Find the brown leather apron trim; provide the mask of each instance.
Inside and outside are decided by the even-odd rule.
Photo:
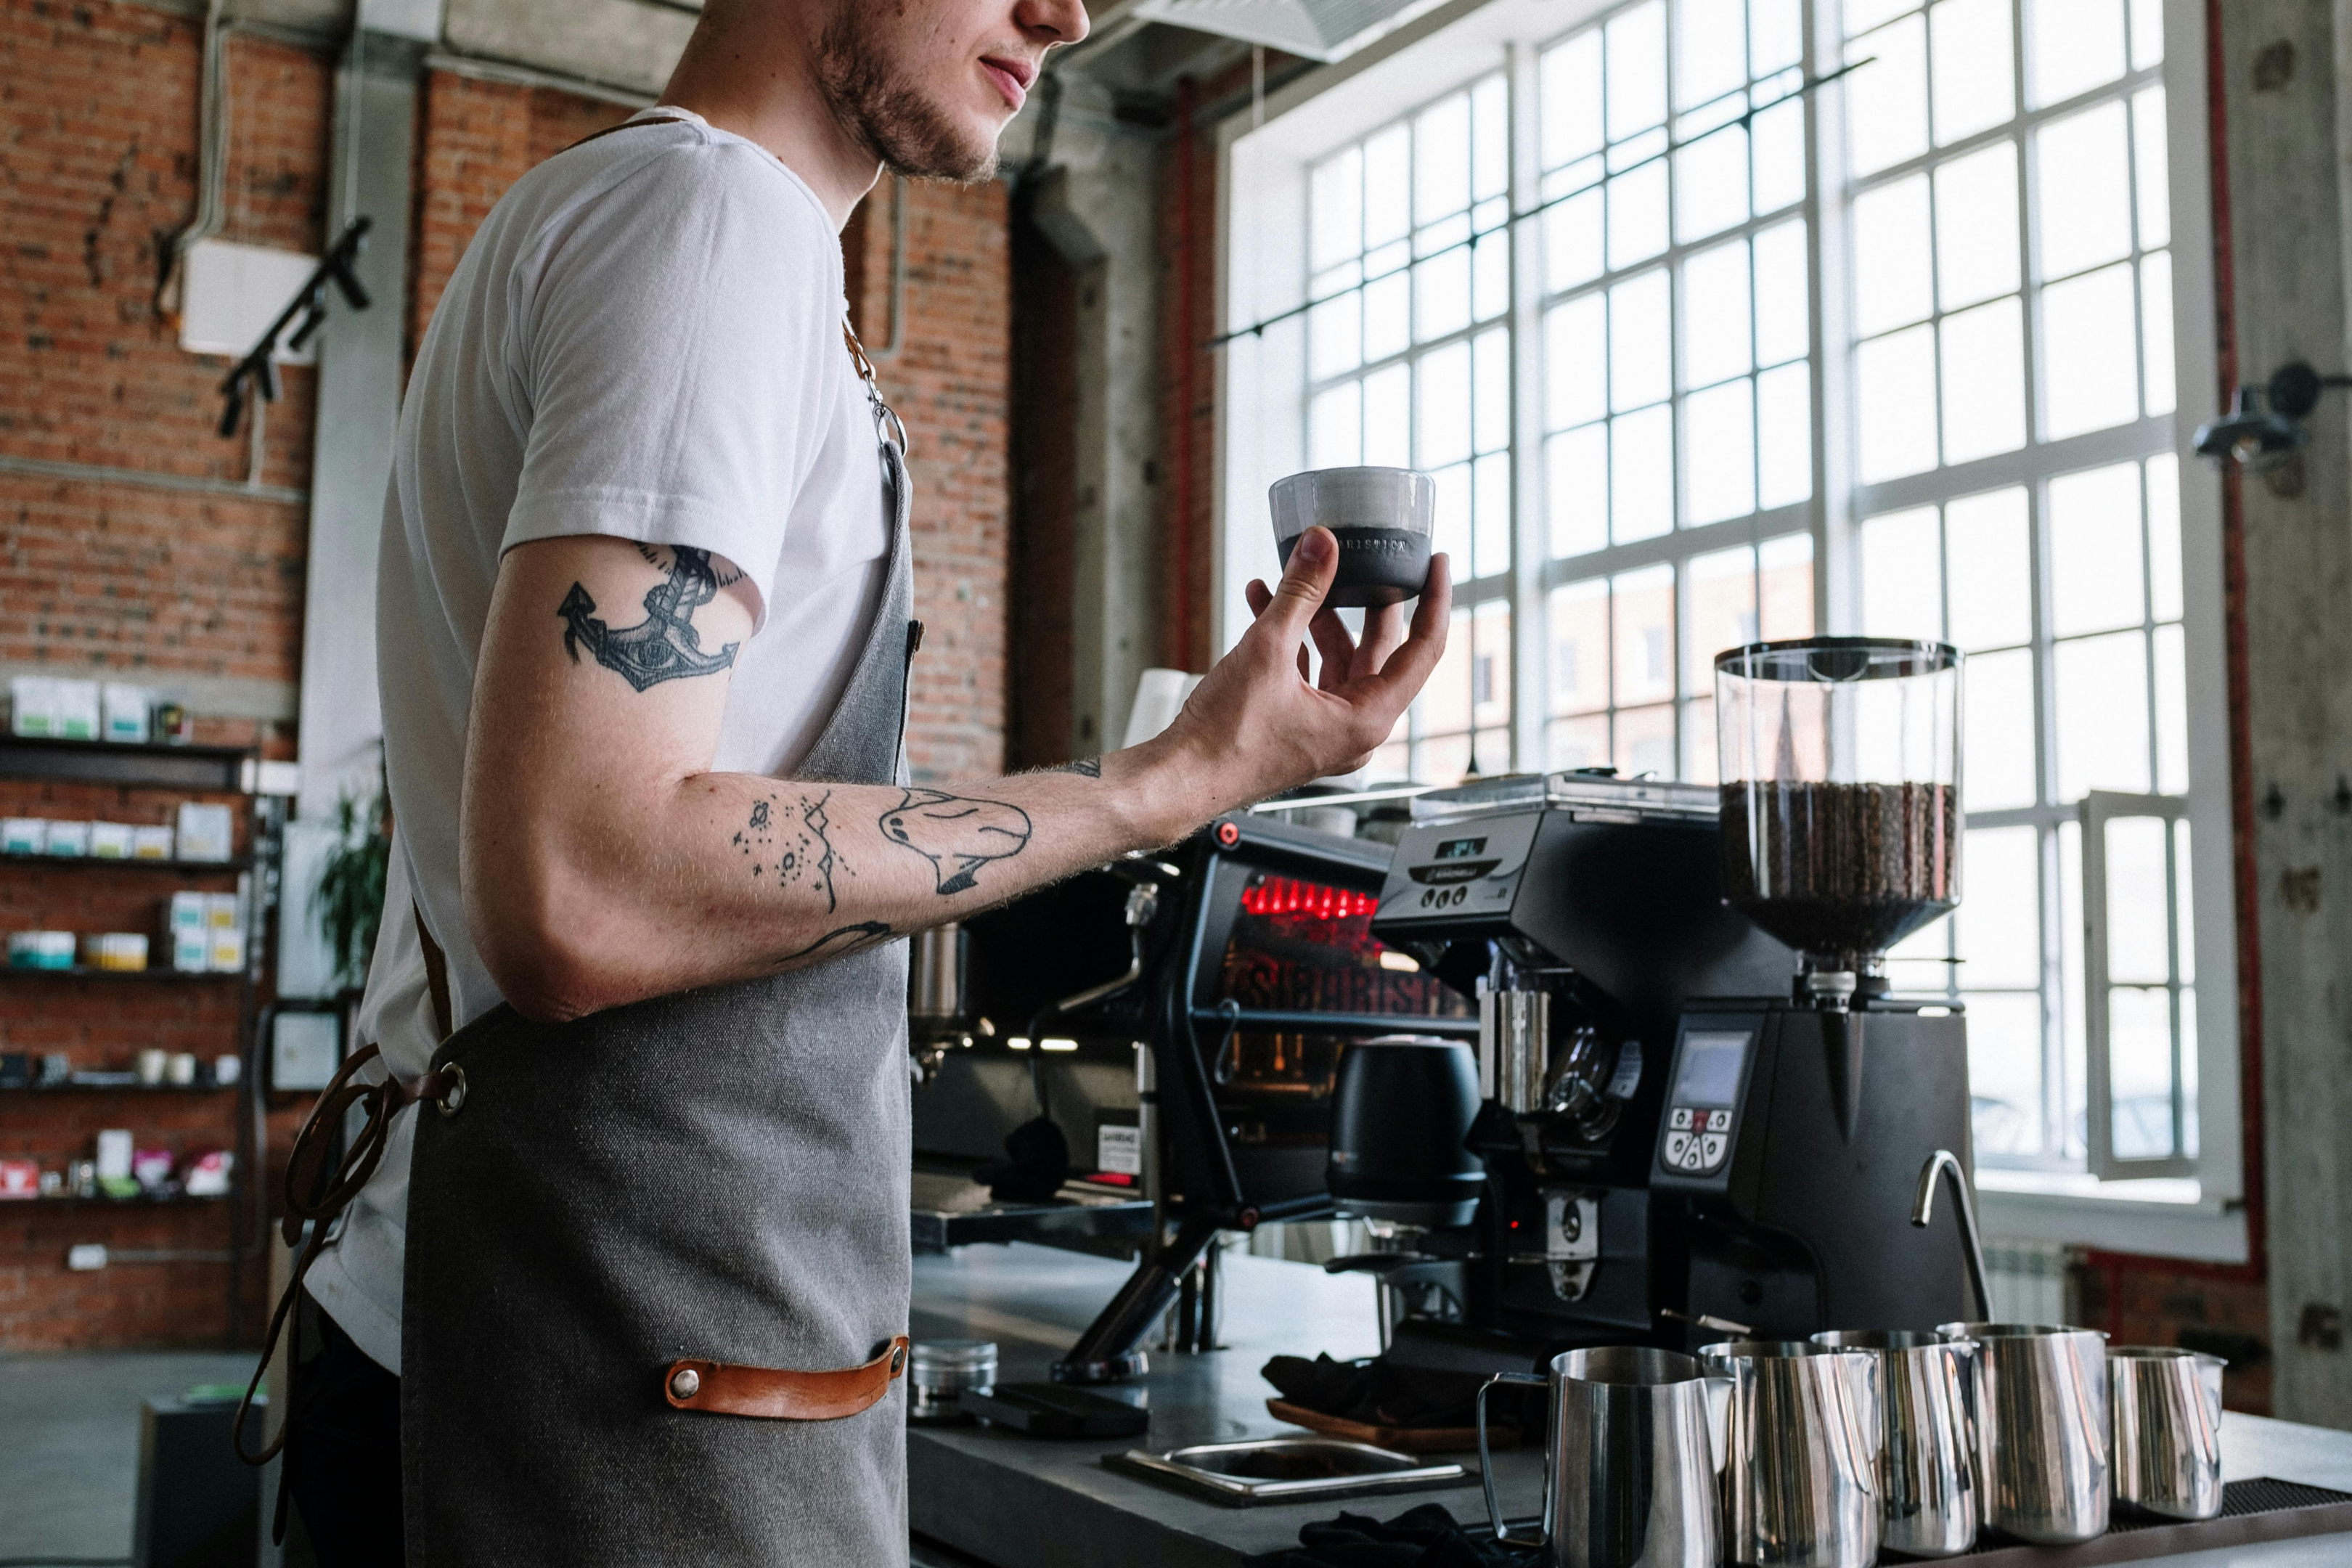
[[[416,932],[419,938],[427,978],[436,1044],[446,1039],[452,1032],[452,1013],[446,955],[430,933],[422,915],[421,907],[413,902],[412,909]]]
[[[904,1334],[892,1340],[880,1355],[861,1366],[822,1372],[780,1370],[689,1359],[674,1362],[663,1373],[663,1394],[671,1406],[682,1410],[778,1420],[824,1421],[857,1415],[886,1397],[890,1384],[904,1373],[909,1341]]]

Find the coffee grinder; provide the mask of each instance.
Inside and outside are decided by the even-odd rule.
[[[1717,660],[1720,787],[1668,784],[1580,772],[1490,780],[1421,796],[1391,865],[1371,930],[1479,996],[1479,1112],[1468,1138],[1488,1177],[1471,1225],[1416,1238],[1426,1268],[1459,1269],[1458,1310],[1411,1316],[1394,1328],[1390,1357],[1473,1371],[1514,1366],[1571,1346],[1617,1342],[1688,1349],[1729,1333],[1780,1340],[1841,1327],[1927,1328],[1971,1305],[1958,1234],[1911,1224],[1916,1189],[1941,1150],[1969,1159],[1965,1023],[1953,1005],[1896,997],[1885,981],[1885,949],[1958,901],[1960,655],[1944,645],[1827,637],[1736,648]]]

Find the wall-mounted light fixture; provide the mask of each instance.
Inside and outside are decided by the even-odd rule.
[[[2195,450],[2200,455],[2259,468],[2275,465],[2309,443],[2311,437],[2304,422],[2326,388],[2352,386],[2352,375],[2322,375],[2306,363],[2296,361],[2279,368],[2264,386],[2244,385],[2238,387],[2230,414],[2200,426],[2195,436]]]

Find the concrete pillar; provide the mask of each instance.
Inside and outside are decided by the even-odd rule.
[[[2352,987],[2342,981],[2352,942],[2352,423],[2343,394],[2329,394],[2309,421],[2313,443],[2287,468],[2242,479],[2256,899],[2250,915],[2259,922],[2269,1268],[2277,1415],[2352,1427],[2352,1352],[2345,1348],[2343,1321],[2352,1303]],[[2352,0],[2230,0],[2219,5],[2221,58],[2216,79],[2226,115],[2237,379],[2258,383],[2293,359],[2332,373],[2346,368],[2350,221],[2340,88],[2352,27]]]

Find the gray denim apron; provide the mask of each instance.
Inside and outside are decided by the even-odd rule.
[[[660,997],[559,1025],[532,1024],[502,1005],[446,1040],[433,1068],[463,1069],[459,1106],[419,1105],[408,1205],[402,1357],[403,1477],[409,1562],[421,1565],[902,1564],[907,1561],[903,1387],[857,1414],[831,1420],[758,1420],[674,1407],[664,1381],[682,1358],[812,1371],[865,1363],[907,1328],[909,1301],[909,1073],[906,1046],[906,944],[893,942],[802,971]],[[883,462],[895,515],[887,590],[848,686],[795,778],[846,784],[902,784],[907,680],[913,650],[908,484],[901,456],[885,439]]]

